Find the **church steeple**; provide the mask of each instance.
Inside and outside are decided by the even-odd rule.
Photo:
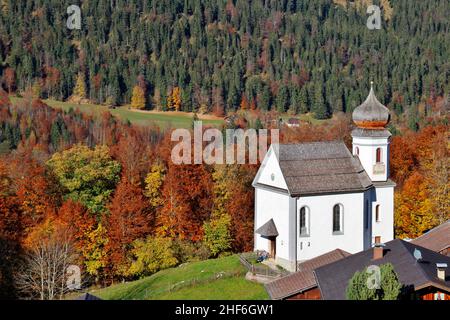
[[[391,133],[386,128],[390,118],[389,109],[379,102],[375,95],[372,81],[369,94],[364,102],[353,111],[352,118],[357,127],[352,131],[353,143],[353,154],[358,156],[366,172],[373,181],[386,181],[389,176],[389,146]]]
[[[390,118],[389,114],[389,110],[382,104],[378,100],[375,95],[373,87],[373,81],[371,81],[371,88],[368,96],[364,102],[353,111],[352,117],[354,122],[359,128],[370,129],[384,129],[389,122]]]

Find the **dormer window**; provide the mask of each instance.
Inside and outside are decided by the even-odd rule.
[[[381,148],[377,148],[376,151],[376,163],[380,163],[382,162],[381,158],[382,160],[382,150]]]

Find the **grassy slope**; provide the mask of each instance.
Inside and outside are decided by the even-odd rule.
[[[54,100],[44,100],[45,103],[51,107],[57,109],[61,109],[67,111],[71,108],[75,110],[78,109],[84,113],[98,115],[105,111],[110,111],[115,116],[123,120],[129,120],[131,123],[141,125],[155,124],[161,127],[165,127],[170,126],[178,128],[190,128],[193,115],[182,113],[178,114],[148,113],[141,113],[130,110],[125,106],[114,109],[109,109],[105,106],[93,104],[79,104],[67,102],[63,102]],[[204,125],[211,125],[216,126],[224,122],[221,120],[202,120]],[[10,98],[13,103],[21,101],[21,98],[11,96]]]
[[[105,299],[185,299],[268,299],[268,295],[262,285],[245,280],[244,276],[246,271],[244,267],[241,265],[237,256],[233,255],[228,257],[185,264],[179,267],[163,270],[151,276],[136,281],[114,285],[106,288],[93,291],[91,293]],[[186,283],[194,280],[198,283],[187,285]],[[221,278],[216,276],[220,273],[225,273]]]

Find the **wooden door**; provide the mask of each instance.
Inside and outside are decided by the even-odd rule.
[[[273,238],[271,239],[270,240],[270,249],[269,247],[270,252],[268,253],[270,253],[270,257],[273,259],[275,259],[276,253],[276,240],[277,239]]]

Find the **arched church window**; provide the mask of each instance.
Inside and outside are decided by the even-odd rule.
[[[308,226],[309,222],[309,210],[307,207],[303,207],[300,209],[299,218],[299,235],[301,236],[305,236],[309,235],[309,230]]]
[[[336,204],[333,208],[333,233],[341,233],[343,230],[343,210],[342,205],[338,204]]]
[[[379,222],[380,220],[380,205],[376,205],[375,212],[375,216],[376,222]]]
[[[377,163],[381,163],[382,161],[381,162],[382,154],[382,150],[381,148],[377,148],[376,151],[376,161]]]

